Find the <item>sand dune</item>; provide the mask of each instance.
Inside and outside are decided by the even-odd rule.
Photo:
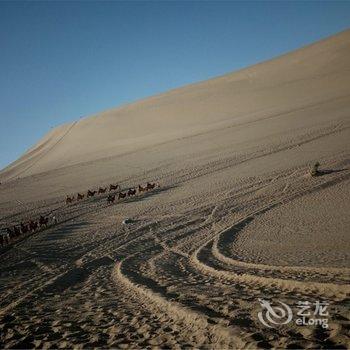
[[[0,348],[91,347],[142,348],[146,347],[269,348],[303,347],[324,348],[348,348],[350,258],[349,221],[350,137],[350,30],[337,35],[283,56],[218,78],[181,88],[59,127],[50,132],[19,159],[0,173],[0,227],[7,227],[41,214],[54,213],[59,223],[0,250]],[[329,302],[329,329],[313,325],[299,326],[294,321],[269,328],[260,322],[258,314],[262,309],[258,299],[287,303],[296,315],[299,301]],[[149,181],[158,181],[161,186],[152,191],[108,205],[105,194],[68,205],[64,201],[65,195],[117,182],[125,189]],[[321,163],[322,176],[310,177],[307,170],[316,160]],[[124,218],[133,218],[132,223],[123,225]]]
[[[47,135],[20,159],[2,172],[2,177],[25,176],[66,166],[107,157],[117,156],[136,151],[165,142],[208,132],[230,126],[243,125],[272,118],[284,120],[283,128],[288,129],[294,126],[290,113],[309,115],[317,108],[327,109],[332,104],[332,116],[325,112],[316,116],[318,123],[334,121],[348,113],[350,72],[349,55],[349,45],[350,35],[348,31],[331,38],[270,61],[228,75],[168,92],[163,94],[66,125],[57,128]],[[298,127],[304,126],[296,123]]]

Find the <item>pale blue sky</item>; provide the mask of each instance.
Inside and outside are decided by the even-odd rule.
[[[0,4],[0,117],[1,127],[0,150],[0,168],[4,167],[19,156],[54,126],[173,88],[233,71],[270,58],[349,28],[350,24],[350,1],[275,1],[243,2],[227,1],[120,2],[103,1],[97,2],[19,2],[2,2]]]

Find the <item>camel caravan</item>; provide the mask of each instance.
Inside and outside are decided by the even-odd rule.
[[[46,228],[57,223],[56,217],[51,214],[47,216],[41,216],[36,220],[30,220],[26,222],[19,222],[21,223],[10,228],[9,227],[1,230],[0,233],[0,248],[4,247],[12,243],[18,239],[22,236],[33,233]]]
[[[69,204],[75,201],[79,201],[84,199],[85,198],[89,198],[93,197],[97,194],[103,194],[107,192],[108,187],[99,187],[98,190],[88,190],[86,194],[82,193],[77,193],[76,198],[73,194],[72,196],[67,195],[66,198],[66,204]],[[117,190],[119,187],[119,185],[117,184],[110,184],[109,187],[109,192]]]
[[[105,193],[114,191],[114,193],[109,193],[107,197],[107,204],[113,204],[117,200],[121,200],[151,191],[156,188],[160,187],[159,183],[153,183],[147,182],[146,185],[139,185],[136,187],[131,187],[126,190],[117,192],[121,187],[117,184],[110,184],[109,187],[100,187],[96,190],[89,190],[85,193],[79,193],[75,196],[71,196],[67,195],[65,201],[67,205],[75,201],[79,202],[85,198],[90,198],[96,195],[105,194]],[[51,214],[47,216],[41,216],[36,220],[30,220],[19,224],[9,228],[0,229],[0,249],[16,241],[21,237],[47,228],[58,223],[57,218]]]
[[[147,182],[146,186],[139,185],[136,187],[132,187],[124,191],[120,191],[117,193],[109,194],[107,198],[107,203],[110,204],[114,203],[116,200],[120,200],[124,199],[128,197],[132,197],[137,195],[137,193],[141,194],[152,190],[157,187],[160,187],[159,183],[151,183]],[[85,193],[80,193],[78,192],[76,196],[74,195],[67,195],[65,200],[67,205],[75,201],[79,201],[85,198],[90,198],[100,194],[104,194],[108,191],[108,187],[99,187],[98,190],[89,190]],[[109,184],[109,192],[116,191],[121,187],[117,184]]]

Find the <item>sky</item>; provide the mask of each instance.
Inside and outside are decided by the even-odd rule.
[[[0,170],[16,159],[54,127],[87,116],[181,86],[231,72],[282,54],[349,28],[350,24],[350,1],[161,1],[126,1],[23,1],[0,2]]]

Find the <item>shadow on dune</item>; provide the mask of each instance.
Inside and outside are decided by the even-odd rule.
[[[74,220],[74,218],[70,218],[60,222],[60,224],[68,222],[62,228],[60,227],[55,230],[51,232],[49,232],[48,236],[47,234],[48,240],[54,240],[61,237],[64,235],[71,234],[80,229],[89,225],[89,223],[84,221],[82,222],[76,222],[68,223],[73,220]]]
[[[141,195],[137,195],[134,197],[130,197],[124,201],[127,203],[132,203],[138,201],[142,201],[146,199],[150,198],[159,194],[165,192],[169,190],[177,187],[177,185],[173,185],[173,186],[160,187],[145,193]]]
[[[333,169],[319,170],[318,169],[317,176],[329,175],[327,174],[329,174],[342,172],[348,170],[348,168],[342,168],[344,169],[331,170]]]

